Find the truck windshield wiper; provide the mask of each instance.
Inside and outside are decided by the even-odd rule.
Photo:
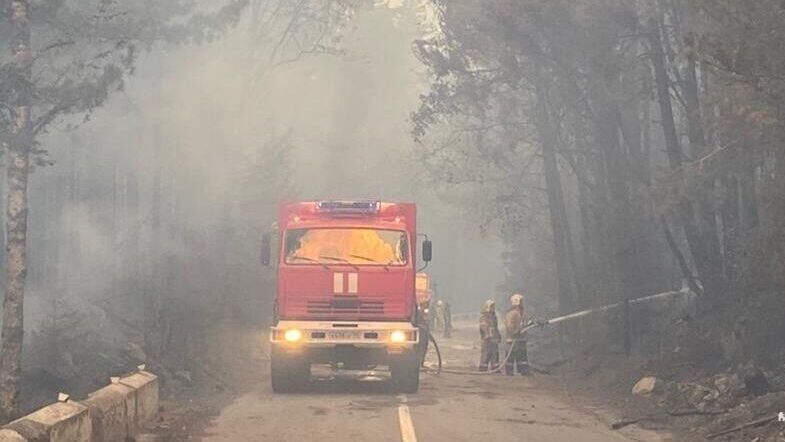
[[[350,257],[360,259],[369,262],[380,264],[382,264],[383,268],[387,271],[389,271],[389,269],[388,264],[380,263],[380,262],[376,260],[371,258],[358,255],[349,255]]]
[[[315,263],[319,264],[324,268],[328,270],[329,270],[329,266],[317,260],[311,258],[295,255],[289,257],[289,259],[301,260]]]
[[[351,263],[347,260],[342,258],[329,256],[319,256],[319,259],[324,259],[339,262],[344,263],[352,267],[357,271],[359,271],[359,267],[354,264]]]

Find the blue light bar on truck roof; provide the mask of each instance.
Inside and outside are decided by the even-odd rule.
[[[335,213],[343,213],[366,214],[379,213],[381,206],[381,201],[321,201],[317,203],[317,210],[322,212]]]

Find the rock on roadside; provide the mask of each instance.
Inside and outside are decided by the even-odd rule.
[[[633,386],[632,391],[633,395],[643,396],[647,396],[661,391],[662,387],[662,381],[657,378],[653,376],[647,376],[642,378]]]

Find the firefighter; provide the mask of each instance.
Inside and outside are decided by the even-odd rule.
[[[482,373],[489,370],[497,370],[499,363],[499,344],[501,337],[498,326],[498,322],[495,310],[495,301],[487,299],[482,310],[479,321],[479,327],[481,342],[481,356],[479,369]]]
[[[436,303],[434,315],[434,319],[433,330],[436,331],[444,331],[445,327],[444,302],[440,298]]]
[[[513,294],[510,298],[510,307],[505,316],[505,325],[507,349],[509,356],[505,364],[505,373],[508,375],[514,375],[516,366],[519,374],[524,375],[530,375],[527,353],[527,345],[523,331],[525,324],[525,312],[523,304],[523,296],[519,294]]]
[[[444,301],[444,332],[443,334],[445,338],[451,338],[452,326],[451,309],[448,301]]]

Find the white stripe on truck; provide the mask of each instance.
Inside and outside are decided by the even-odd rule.
[[[348,293],[353,294],[359,293],[358,292],[358,274],[356,273],[349,273],[347,274],[348,280]]]
[[[344,277],[343,273],[334,273],[333,288],[334,293],[338,293],[339,294],[344,292]]]

